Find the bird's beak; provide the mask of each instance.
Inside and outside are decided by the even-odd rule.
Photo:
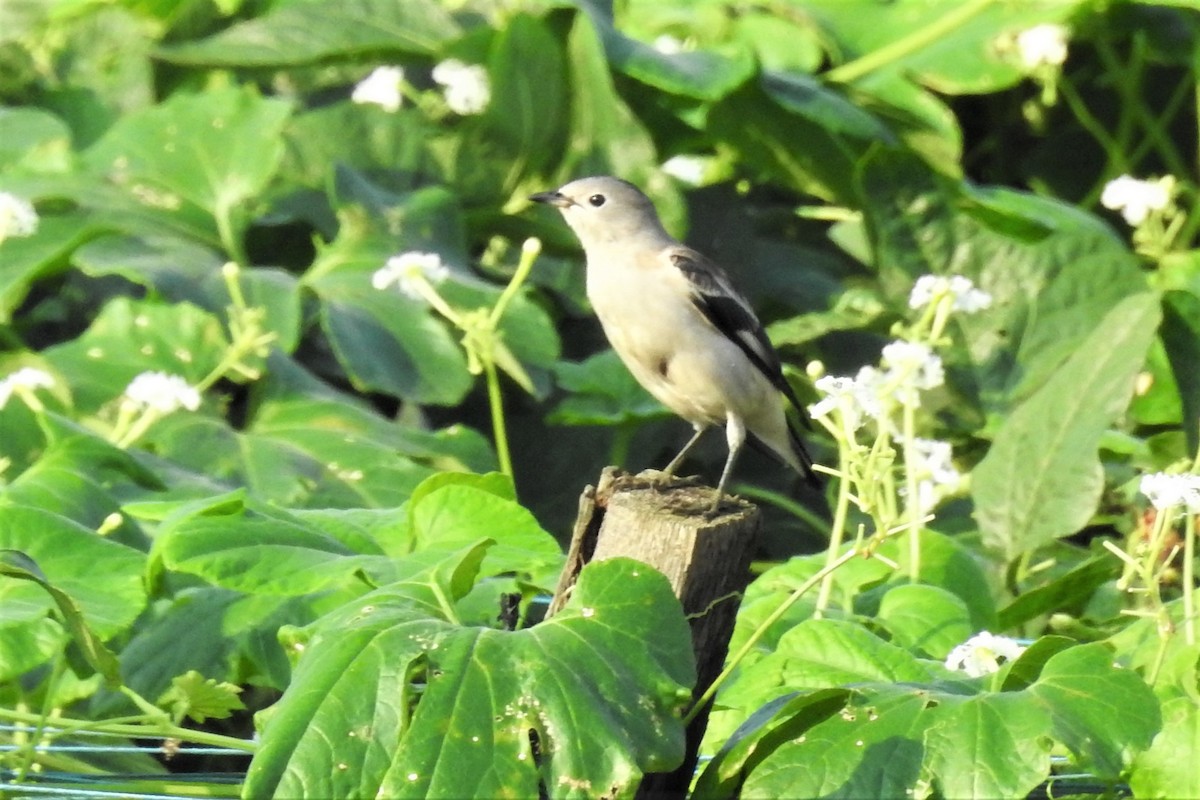
[[[549,191],[531,195],[529,199],[534,201],[548,204],[560,208],[565,208],[574,204],[572,200],[558,191]]]

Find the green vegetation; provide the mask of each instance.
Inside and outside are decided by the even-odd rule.
[[[743,601],[727,670],[719,682],[693,797],[1024,797],[1049,779],[1055,797],[1079,787],[1062,775],[1083,772],[1092,790],[1146,797],[1200,797],[1200,612],[1195,594],[1200,480],[1200,12],[1192,0],[838,0],[557,2],[553,0],[11,0],[0,6],[0,789],[60,773],[95,773],[117,790],[129,774],[162,774],[139,790],[244,797],[631,796],[642,775],[679,764],[695,675],[686,621],[661,574],[621,558],[587,567],[564,612],[536,625],[536,597],[552,589],[578,494],[604,464],[660,468],[686,434],[616,363],[587,312],[578,248],[559,216],[526,197],[588,174],[617,174],[645,188],[671,230],[723,262],[756,305],[815,421],[809,440],[829,479],[821,496],[767,460],[746,456],[732,488],[766,506],[764,557]],[[91,733],[245,752],[243,784],[182,783],[150,755],[65,749]],[[716,435],[690,467],[714,479],[724,454]],[[497,616],[515,606],[516,631]]]

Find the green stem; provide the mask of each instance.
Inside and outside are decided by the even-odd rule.
[[[501,389],[498,373],[494,361],[489,354],[481,358],[482,365],[484,370],[495,444],[500,471],[514,479],[514,474],[508,442]]]
[[[232,219],[232,209],[223,202],[219,202],[214,210],[218,233],[223,246],[234,261],[240,266],[244,267],[249,266],[249,260]]]
[[[908,513],[909,559],[909,578],[912,583],[918,583],[920,572],[920,536],[922,513],[921,514],[918,483],[916,473],[914,439],[915,435],[915,404],[907,400],[902,407],[904,439],[903,445],[905,465],[905,478],[907,497],[906,509]]]
[[[825,569],[830,571],[822,579],[813,614],[814,618],[821,618],[829,604],[832,588],[833,573],[830,566],[838,561],[837,553],[841,549],[846,527],[850,501],[850,482],[844,474],[838,483],[838,493],[830,536],[830,541],[827,548]],[[845,453],[840,460],[844,469],[848,459]]]
[[[228,736],[185,728],[170,724],[151,722],[139,724],[116,723],[103,721],[85,720],[58,717],[54,719],[54,731],[50,732],[56,737],[85,732],[105,733],[133,738],[175,738],[188,742],[232,749],[253,753],[259,748],[256,743]],[[37,725],[42,715],[0,707],[0,720],[31,725]]]
[[[1152,143],[1169,171],[1181,177],[1190,174],[1187,165],[1164,128],[1167,120],[1162,120],[1146,105],[1142,88],[1145,60],[1145,43],[1142,37],[1138,36],[1133,39],[1134,44],[1129,64],[1121,64],[1110,44],[1102,37],[1096,41],[1097,52],[1109,75],[1113,77],[1121,101],[1122,115],[1128,114],[1131,124],[1139,123],[1147,135],[1146,140]]]
[[[1194,564],[1196,555],[1195,548],[1195,542],[1198,534],[1196,514],[1189,514],[1185,516],[1183,575],[1183,598],[1185,637],[1186,644],[1190,647],[1194,645],[1196,641],[1195,579]]]
[[[490,314],[489,321],[493,329],[497,326],[509,304],[531,272],[534,263],[541,250],[541,242],[536,238],[530,238],[523,244],[521,258],[512,278],[497,301]]]
[[[824,72],[824,78],[829,81],[847,83],[852,82],[893,62],[898,61],[936,42],[987,9],[996,0],[971,0],[960,5],[929,24],[906,36],[839,67]]]
[[[753,631],[748,639],[728,661],[724,669],[696,701],[683,719],[685,725],[689,724],[692,720],[708,703],[741,662],[757,644],[772,626],[805,594],[837,569],[859,554],[856,550],[850,549],[816,573],[795,590]]]

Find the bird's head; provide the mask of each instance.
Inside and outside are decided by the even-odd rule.
[[[556,190],[532,195],[530,199],[557,207],[579,238],[585,249],[627,239],[634,236],[659,238],[666,236],[651,200],[634,185],[618,178],[602,176],[583,178],[570,182]]]

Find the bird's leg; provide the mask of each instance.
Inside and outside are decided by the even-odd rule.
[[[706,514],[711,518],[718,513],[724,494],[726,485],[738,456],[745,442],[747,431],[744,421],[732,412],[727,412],[726,434],[729,451],[728,457],[718,484],[715,499]]]
[[[663,482],[670,481],[688,453],[700,439],[708,427],[697,423],[693,423],[695,433],[682,449],[662,471],[661,478]]]

